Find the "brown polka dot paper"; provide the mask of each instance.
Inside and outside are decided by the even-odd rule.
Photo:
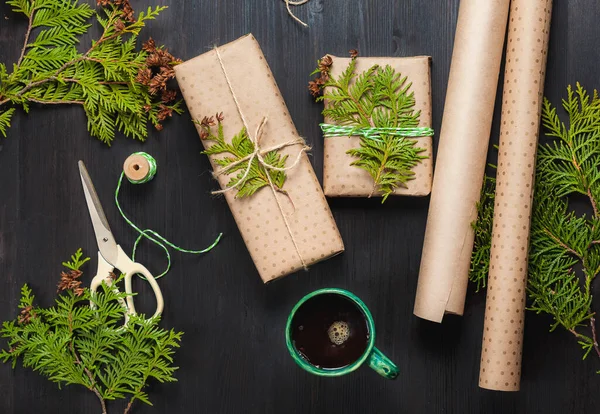
[[[487,389],[506,391],[518,391],[520,385],[527,275],[529,237],[536,153],[540,123],[552,6],[552,0],[512,0],[508,36],[497,177],[496,200],[493,225],[490,267],[483,337],[479,386]]]
[[[368,172],[350,164],[357,159],[347,154],[348,150],[360,147],[360,137],[352,137],[330,137],[324,138],[324,193],[331,197],[367,197],[371,195],[374,183],[373,179]],[[407,82],[412,84],[410,89],[415,95],[415,110],[421,112],[419,127],[432,127],[432,119],[430,75],[430,57],[422,56],[420,57],[393,58],[387,57],[358,57],[356,65],[356,73],[361,73],[375,65],[385,66],[389,65],[397,72],[407,77]],[[407,187],[398,187],[392,195],[421,196],[428,196],[431,190],[433,168],[432,151],[432,137],[418,137],[416,146],[425,150],[420,154],[427,157],[412,169],[415,174],[414,179],[407,182]],[[329,72],[336,78],[347,68],[351,59],[328,55],[334,60]],[[331,119],[325,119],[326,123],[335,124]],[[373,196],[381,196],[381,192],[375,192]]]
[[[344,248],[342,240],[317,178],[306,154],[302,154],[299,165],[286,172],[287,178],[283,188],[290,197],[280,194],[274,195],[270,187],[264,187],[251,196],[242,198],[235,198],[237,190],[227,191],[224,195],[250,254],[262,279],[265,283],[296,271],[342,252]],[[251,34],[218,48],[222,64],[214,49],[175,67],[176,77],[192,118],[197,119],[223,112],[225,119],[223,124],[225,139],[230,139],[244,127],[241,112],[246,120],[250,134],[254,133],[265,116],[268,120],[264,127],[260,143],[262,148],[269,148],[295,139],[299,136],[275,80],[258,43]],[[280,155],[288,155],[288,167],[297,157],[302,145],[292,145],[279,150]],[[217,178],[221,188],[226,188],[230,178],[225,173]],[[220,168],[211,158],[213,170]],[[213,143],[202,143],[209,146]]]
[[[441,130],[420,270],[414,310],[415,316],[440,323],[446,313],[463,315],[474,236],[471,224],[476,218],[476,204],[479,200],[485,167],[498,81],[508,18],[509,0],[461,0]]]

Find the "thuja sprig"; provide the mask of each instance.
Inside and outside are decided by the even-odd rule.
[[[551,332],[561,326],[573,335],[582,348],[585,359],[591,352],[600,357],[596,322],[592,304],[592,285],[600,272],[600,169],[600,99],[596,90],[591,96],[578,83],[575,89],[568,87],[563,107],[568,117],[568,123],[561,121],[556,108],[546,98],[543,103],[542,120],[550,143],[540,143],[536,168],[536,178],[532,216],[528,274],[528,295],[531,302],[529,309],[539,314],[544,313],[553,317]],[[470,278],[479,285],[484,284],[489,270],[489,249],[492,235],[490,223],[494,205],[494,185],[486,185],[483,192],[477,221],[474,225],[476,236]],[[569,199],[573,196],[579,196],[587,200],[591,214],[579,215],[569,207]]]
[[[203,153],[210,156],[214,155],[229,154],[225,157],[213,158],[214,162],[221,167],[229,167],[227,174],[238,173],[232,176],[226,187],[230,188],[237,188],[236,198],[240,198],[252,195],[262,188],[270,185],[268,174],[276,192],[289,196],[283,188],[286,178],[285,171],[269,170],[265,169],[259,162],[257,158],[253,158],[247,175],[245,174],[248,167],[248,162],[243,162],[230,166],[254,153],[255,147],[245,128],[232,138],[231,143],[225,141],[222,122],[224,114],[220,113],[213,117],[205,117],[201,120],[194,121],[201,129],[200,137],[204,141],[214,141]],[[269,151],[263,155],[264,163],[277,168],[282,168],[286,166],[287,155],[282,156],[276,151]],[[216,124],[216,135],[213,130]]]
[[[122,399],[129,400],[123,414],[131,412],[133,403],[138,400],[151,405],[148,394],[144,390],[151,379],[166,382],[176,381],[173,375],[177,368],[173,364],[173,355],[181,340],[182,333],[158,327],[159,318],[146,319],[140,315],[130,315],[128,324],[123,325],[126,309],[120,305],[127,295],[104,284],[96,294],[80,286],[81,266],[89,260],[79,250],[69,261],[62,264],[67,268],[62,274],[58,289],[60,293],[53,307],[45,308],[36,306],[32,290],[25,284],[21,290],[20,313],[16,320],[3,322],[0,334],[8,343],[8,348],[0,350],[0,360],[5,363],[10,362],[14,368],[18,361],[59,385],[81,385],[94,393],[100,404],[102,413],[107,414],[107,401]],[[119,283],[123,277],[118,277],[113,283]]]
[[[164,48],[155,46],[153,41],[146,44],[143,50],[136,50],[137,37],[147,21],[155,19],[166,7],[158,6],[135,15],[128,0],[96,0],[100,10],[95,11],[88,4],[74,0],[7,0],[13,11],[24,15],[28,22],[20,55],[10,74],[5,64],[0,63],[0,134],[6,136],[15,107],[21,106],[28,113],[31,105],[51,105],[68,104],[81,106],[86,113],[88,129],[91,135],[110,145],[117,130],[134,139],[144,140],[147,136],[149,123],[161,130],[163,120],[181,110],[175,93],[167,89],[166,81],[174,76],[173,65],[179,63]],[[102,28],[102,35],[81,53],[77,47],[81,36],[88,32],[92,16]]]
[[[480,201],[477,204],[477,219],[472,225],[475,235],[475,240],[474,244],[476,247],[473,251],[469,276],[471,281],[477,284],[476,291],[486,287],[489,266],[491,246],[491,235],[493,228],[493,221],[495,190],[495,178],[485,176],[484,183],[482,188]]]
[[[414,111],[415,101],[414,93],[410,91],[411,83],[389,65],[384,67],[375,65],[360,74],[356,74],[356,62],[357,52],[353,49],[350,54],[352,58],[346,70],[336,79],[330,75],[330,68],[333,62],[329,55],[318,61],[318,67],[312,74],[320,75],[309,83],[309,89],[318,102],[325,101],[324,117],[339,125],[361,128],[414,128],[419,125],[420,111]],[[348,154],[356,158],[351,164],[367,171],[375,181],[371,195],[379,190],[383,195],[382,203],[398,188],[407,186],[407,182],[413,179],[415,174],[412,170],[425,156],[420,154],[425,150],[418,147],[416,140],[405,137],[382,133],[375,138],[361,136],[360,148],[348,150]]]

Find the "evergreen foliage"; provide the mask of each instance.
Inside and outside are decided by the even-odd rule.
[[[13,112],[14,114],[15,108],[9,108],[9,109],[2,113],[0,113],[0,134],[2,134],[5,138],[6,136],[6,130],[11,126],[10,122]]]
[[[322,115],[339,125],[361,128],[414,128],[419,126],[420,111],[414,111],[415,102],[414,93],[410,92],[411,82],[389,66],[382,67],[375,65],[360,74],[356,75],[356,60],[352,59],[344,72],[336,79],[329,75],[321,86],[325,88],[323,95],[316,97],[317,101],[327,101]],[[412,170],[425,156],[419,155],[425,150],[416,146],[417,140],[383,133],[376,137],[361,137],[360,147],[346,152],[357,159],[350,164],[368,171],[374,181],[373,192],[380,190],[383,194],[382,203],[399,187],[406,187],[406,183],[415,177]],[[323,72],[322,63],[318,63],[320,67],[314,73]]]
[[[144,390],[150,379],[166,382],[176,381],[173,375],[177,368],[172,365],[174,352],[181,340],[182,333],[158,327],[159,318],[146,319],[140,315],[131,315],[127,324],[123,325],[126,310],[120,303],[127,295],[107,286],[104,282],[100,291],[93,293],[87,288],[66,290],[59,295],[54,306],[45,308],[35,306],[32,290],[25,284],[21,290],[20,315],[16,320],[4,322],[0,331],[1,336],[7,339],[9,348],[0,350],[0,361],[12,363],[14,368],[20,359],[24,367],[30,368],[61,386],[74,384],[81,385],[95,393],[101,404],[103,414],[107,412],[106,401],[127,398],[129,402],[124,412],[129,413],[133,402],[139,400],[151,405],[148,395]],[[90,259],[84,258],[81,249],[69,261],[62,264],[77,278],[81,275],[80,267]]]
[[[229,156],[214,158],[214,162],[221,167],[228,167],[232,164],[254,153],[255,147],[245,128],[232,138],[231,145],[225,141],[222,123],[222,116],[217,114],[217,135],[213,133],[211,127],[214,123],[214,118],[205,118],[201,121],[194,122],[201,125],[204,131],[201,135],[202,140],[215,141],[212,145],[202,153],[208,155],[229,154]],[[249,174],[244,178],[245,173],[248,167],[248,162],[242,162],[233,166],[227,171],[227,175],[237,172],[239,173],[232,177],[226,187],[236,187],[237,191],[236,197],[240,198],[252,195],[262,188],[269,185],[268,174],[277,192],[288,195],[286,191],[282,189],[286,179],[285,171],[266,170],[255,157],[251,162]],[[277,151],[270,151],[263,155],[264,162],[277,168],[284,168],[288,155],[281,156]]]
[[[481,198],[477,205],[478,218],[472,225],[475,234],[474,249],[471,260],[470,275],[470,279],[477,284],[477,291],[486,287],[490,256],[491,246],[491,237],[493,226],[493,215],[495,192],[495,179],[490,177],[485,177],[484,183],[481,194]]]
[[[600,350],[596,333],[595,314],[592,308],[592,284],[600,272],[600,214],[598,208],[600,197],[600,99],[596,91],[590,96],[578,83],[575,89],[568,87],[567,98],[561,103],[569,119],[568,123],[561,121],[556,108],[545,98],[542,110],[542,121],[550,142],[539,144],[531,230],[528,276],[528,293],[531,303],[530,310],[551,315],[553,320],[550,330],[562,327],[575,336],[586,357],[593,351],[600,357]],[[491,220],[494,204],[494,185],[484,186],[477,222],[473,224],[476,234],[476,239],[470,276],[472,281],[484,286],[489,267],[489,248],[491,241]],[[577,196],[587,201],[591,214],[578,214],[569,206],[570,198]]]
[[[155,19],[167,6],[150,7],[134,17],[130,5],[128,14],[124,16],[123,1],[100,0],[103,5],[97,12],[87,4],[76,0],[7,0],[13,11],[24,15],[29,20],[21,55],[9,74],[5,65],[0,63],[0,133],[5,136],[15,106],[20,106],[28,113],[31,104],[53,105],[60,104],[72,104],[82,106],[87,116],[87,127],[91,134],[110,146],[117,130],[132,138],[143,140],[148,136],[148,122],[160,128],[160,113],[166,110],[181,112],[179,102],[166,104],[149,92],[149,88],[136,80],[137,74],[146,67],[147,52],[136,50],[137,37],[147,21]],[[79,37],[88,31],[93,15],[102,28],[102,35],[83,53],[78,50]]]

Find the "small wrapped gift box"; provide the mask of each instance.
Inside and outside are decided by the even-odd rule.
[[[324,141],[324,192],[327,196],[336,197],[346,196],[351,197],[358,197],[381,196],[381,191],[374,191],[374,179],[368,172],[351,164],[357,159],[347,151],[360,147],[361,140],[360,136],[325,136]],[[383,68],[389,66],[406,79],[415,100],[414,113],[420,111],[419,126],[431,128],[432,124],[430,73],[430,64],[431,58],[426,56],[417,57],[357,57],[355,72],[359,75],[375,65]],[[418,155],[425,157],[411,169],[415,175],[406,183],[406,187],[400,186],[393,191],[392,195],[417,196],[426,196],[430,194],[432,185],[433,166],[432,153],[432,136],[427,136],[415,137],[417,147],[424,150]],[[329,70],[330,77],[337,78],[347,69],[352,58],[344,58],[328,55],[333,60]],[[334,121],[325,117],[325,124],[335,124]],[[325,99],[325,107],[331,104]]]
[[[248,141],[253,143],[253,153],[246,157],[231,171],[224,168],[223,155],[209,155],[213,170],[251,256],[263,281],[268,282],[343,252],[344,248],[342,240],[317,178],[305,152],[304,142],[299,136],[268,65],[257,41],[251,34],[214,49],[175,67],[176,77],[192,118],[198,121],[213,116],[212,122],[196,123],[205,148],[209,150],[216,143],[207,139],[207,125],[214,123],[215,114],[224,114],[216,117],[228,145],[242,145],[231,138],[240,136],[241,131],[247,131]],[[270,182],[251,194],[240,193],[242,186],[235,187],[232,183],[244,173],[249,162],[256,169],[259,162],[269,166],[276,163],[283,171],[275,170],[271,173],[272,181],[264,174]],[[281,183],[281,171],[286,175],[285,182]],[[251,188],[250,181],[244,188]]]

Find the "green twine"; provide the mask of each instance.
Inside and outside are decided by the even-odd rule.
[[[414,138],[419,137],[434,136],[434,129],[426,127],[408,128],[382,127],[373,127],[365,128],[352,126],[336,125],[322,123],[320,125],[325,137],[360,136],[377,141],[382,141],[376,137],[378,137],[383,134],[388,135]]]
[[[126,173],[122,172],[118,181],[115,193],[115,202],[120,213],[124,220],[139,234],[134,244],[131,258],[134,262],[137,248],[141,240],[145,238],[159,246],[165,251],[167,259],[167,269],[159,275],[154,278],[159,279],[168,273],[171,267],[171,257],[167,245],[177,251],[190,254],[203,254],[213,249],[218,243],[223,235],[220,233],[213,243],[203,250],[190,250],[184,249],[172,243],[155,231],[151,229],[142,230],[131,221],[124,213],[118,199],[119,192]],[[157,170],[157,164],[155,159],[150,155],[144,152],[138,152],[134,155],[139,155],[145,158],[148,162],[150,166],[149,174],[141,180],[127,180],[133,184],[141,184],[146,183],[152,180],[156,174]],[[138,275],[140,278],[145,279],[142,275]]]
[[[155,159],[151,155],[144,152],[136,152],[131,155],[139,155],[146,159],[149,164],[149,173],[143,178],[139,180],[135,180],[128,177],[128,181],[129,181],[133,184],[141,184],[146,183],[152,180],[156,174],[157,170],[157,163]]]

